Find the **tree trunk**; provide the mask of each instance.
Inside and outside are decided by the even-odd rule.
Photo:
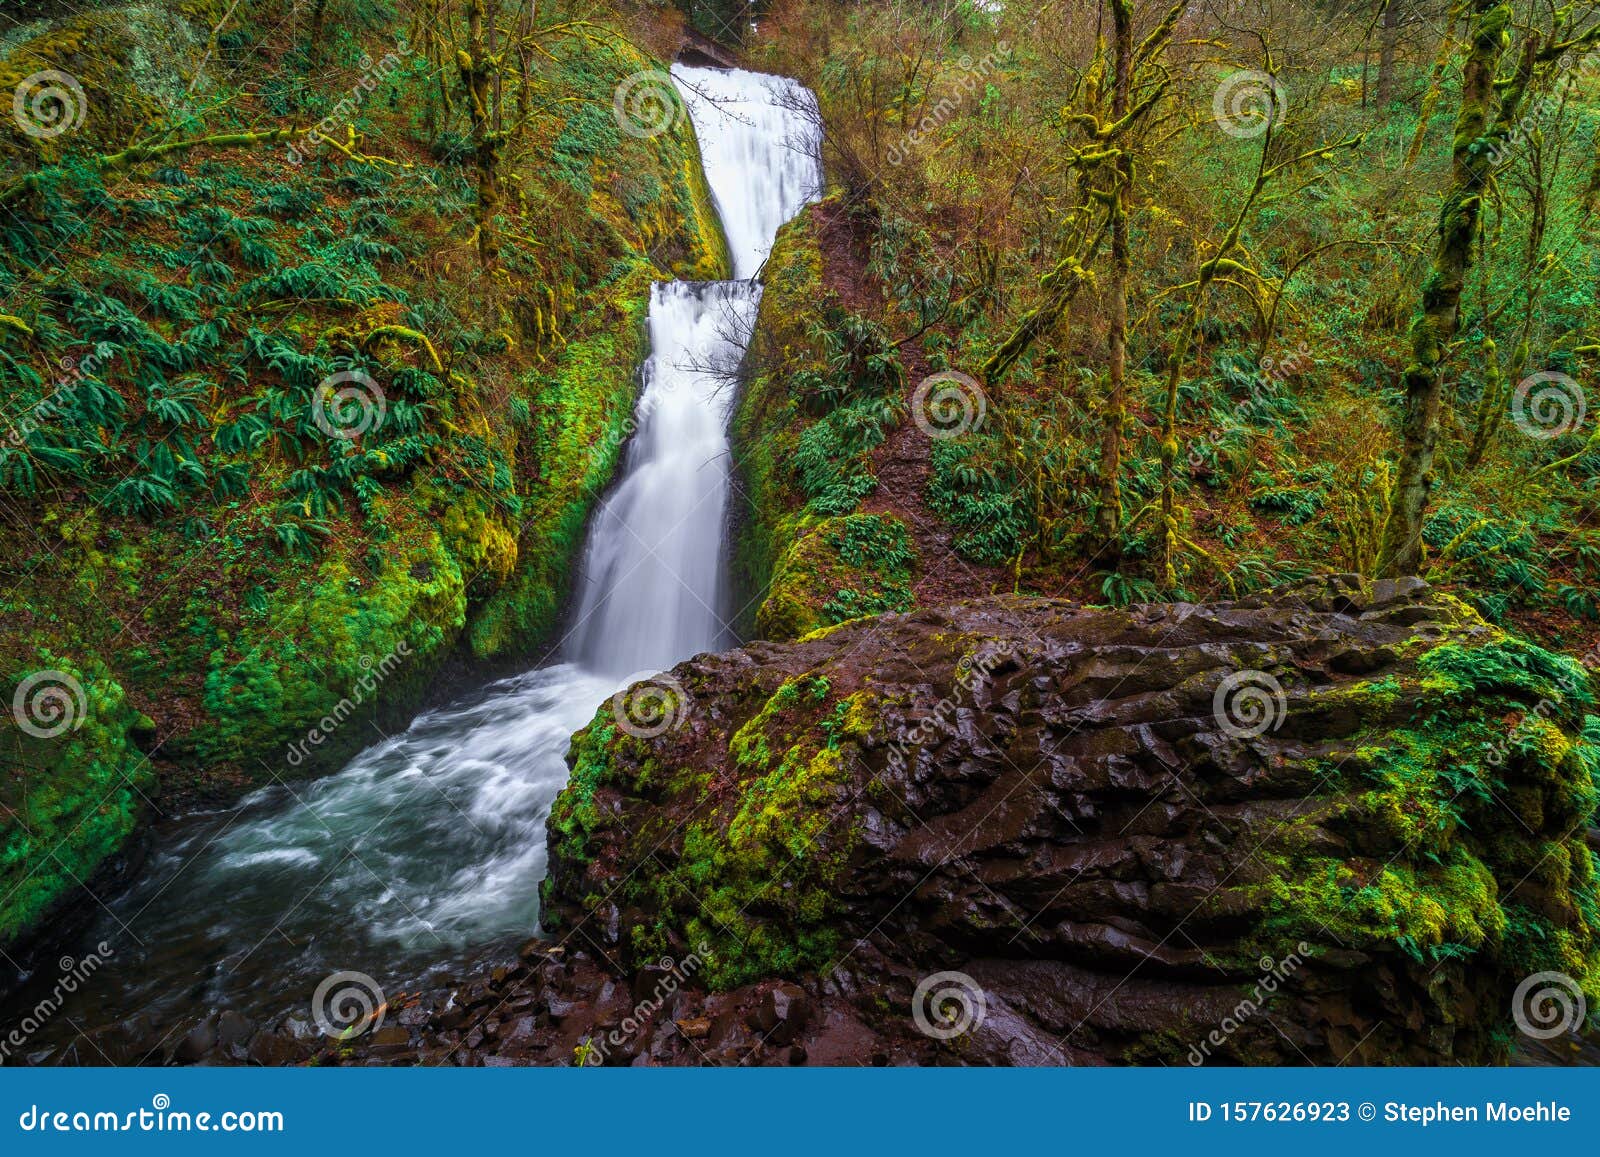
[[[1420,309],[1411,326],[1412,361],[1403,374],[1404,414],[1401,451],[1378,569],[1382,578],[1419,573],[1421,566],[1423,520],[1434,480],[1433,465],[1439,430],[1442,363],[1459,328],[1461,298],[1481,225],[1482,196],[1495,167],[1488,129],[1496,98],[1495,82],[1512,10],[1501,0],[1471,0],[1471,48],[1463,69],[1462,100],[1454,128],[1452,178],[1441,205],[1438,245],[1432,267],[1422,290]]]
[[[467,93],[477,175],[477,203],[475,217],[480,263],[486,268],[494,265],[498,258],[498,242],[495,221],[500,199],[498,173],[501,139],[493,119],[493,80],[496,68],[486,41],[484,24],[485,16],[483,0],[467,0],[468,47],[458,52],[457,63]]]
[[[1121,468],[1123,428],[1125,422],[1128,302],[1131,261],[1127,219],[1127,204],[1131,189],[1133,164],[1127,147],[1122,147],[1115,162],[1111,198],[1111,264],[1108,341],[1108,387],[1104,405],[1100,460],[1099,501],[1095,523],[1095,547],[1113,569],[1120,553],[1116,539],[1121,521],[1119,480]],[[1113,122],[1120,122],[1130,108],[1134,49],[1132,0],[1111,0],[1114,29],[1115,62],[1112,113]]]
[[[322,36],[325,14],[326,0],[316,0],[311,18],[307,52],[308,63],[315,66],[321,58]]]
[[[1376,87],[1376,101],[1380,110],[1385,108],[1392,102],[1396,85],[1395,64],[1401,20],[1401,0],[1387,0],[1381,15],[1379,60]]]
[[[1600,202],[1600,131],[1596,131],[1595,135],[1590,174],[1584,196],[1583,203],[1586,211],[1592,212]]]

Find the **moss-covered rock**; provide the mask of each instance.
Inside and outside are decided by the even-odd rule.
[[[916,977],[951,968],[976,978],[1005,1029],[973,1030],[968,1058],[1144,1062],[1242,1062],[1480,1063],[1507,1057],[1517,984],[1535,972],[1561,972],[1593,999],[1600,995],[1595,868],[1585,836],[1597,803],[1594,695],[1584,668],[1489,626],[1457,601],[1413,582],[1369,584],[1332,578],[1229,604],[1089,612],[1042,600],[1003,599],[846,624],[790,645],[765,644],[680,665],[673,674],[691,701],[680,729],[647,739],[626,733],[606,711],[574,742],[574,783],[554,807],[546,919],[614,938],[625,962],[697,944],[721,986],[786,976],[857,994],[891,1032]]]
[[[798,493],[792,471],[794,451],[806,424],[791,384],[802,374],[819,372],[824,362],[821,342],[813,331],[825,296],[822,278],[822,256],[813,227],[814,208],[805,210],[781,229],[765,267],[763,296],[747,361],[752,372],[737,405],[732,430],[732,446],[747,504],[741,509],[734,553],[740,582],[748,591],[756,608],[751,622],[762,635],[778,639],[797,638],[815,615],[792,605],[794,596],[809,602],[807,593],[774,591],[787,556],[798,550],[798,542],[815,524],[816,516],[804,510],[804,496]]]
[[[763,638],[788,641],[855,618],[909,610],[915,602],[911,588],[917,552],[902,520],[890,514],[853,514],[824,520],[806,516],[795,521],[797,535],[775,567],[766,597],[756,613],[756,632]]]
[[[80,884],[123,845],[144,812],[146,793],[155,789],[154,771],[135,741],[149,738],[154,724],[131,706],[122,687],[97,658],[74,660],[40,648],[23,670],[9,669],[0,674],[6,712],[0,716],[0,751],[6,774],[0,784],[3,841],[0,845],[0,943],[33,926],[62,894]]]

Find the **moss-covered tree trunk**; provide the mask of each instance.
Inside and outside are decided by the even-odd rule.
[[[1436,254],[1421,293],[1421,308],[1411,327],[1412,355],[1403,377],[1404,411],[1401,449],[1390,512],[1379,559],[1379,574],[1390,577],[1416,573],[1421,569],[1422,525],[1433,480],[1433,464],[1439,431],[1442,363],[1459,329],[1461,298],[1481,226],[1482,198],[1495,164],[1487,132],[1496,101],[1496,74],[1506,46],[1512,8],[1501,0],[1471,0],[1471,46],[1463,70],[1462,97],[1454,132],[1451,182],[1443,197]]]
[[[1125,146],[1115,160],[1110,205],[1111,249],[1111,274],[1109,282],[1108,383],[1102,426],[1098,509],[1095,521],[1095,546],[1104,561],[1115,563],[1120,522],[1120,479],[1123,427],[1125,422],[1128,309],[1128,289],[1131,272],[1131,256],[1128,233],[1127,206],[1132,180],[1132,160]],[[1112,113],[1114,122],[1121,122],[1129,111],[1132,85],[1134,43],[1132,0],[1112,0],[1115,57]]]
[[[502,139],[494,120],[493,80],[498,66],[486,39],[484,0],[467,0],[468,34],[467,48],[458,52],[457,63],[468,97],[477,180],[477,198],[475,221],[480,263],[487,268],[498,261],[498,239],[495,222],[501,198],[498,181],[499,159]]]
[[[1592,213],[1600,203],[1600,127],[1596,128],[1592,147],[1593,151],[1590,174],[1584,196],[1584,204],[1585,210]]]

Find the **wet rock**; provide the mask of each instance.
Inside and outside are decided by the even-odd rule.
[[[172,1061],[182,1064],[195,1064],[207,1056],[218,1043],[218,1034],[214,1023],[209,1019],[193,1027],[181,1040],[173,1051]]]
[[[257,1029],[254,1022],[235,1010],[226,1010],[219,1015],[216,1026],[217,1036],[217,1046],[231,1061],[240,1062],[246,1061],[248,1044]]]
[[[547,1011],[552,1021],[559,1023],[578,1010],[581,1002],[567,999],[559,995],[552,994],[547,1001]]]
[[[757,1006],[748,1019],[749,1026],[762,1034],[766,1042],[776,1045],[786,1045],[792,1042],[804,1027],[809,1013],[809,999],[803,989],[795,984],[784,982],[765,990],[759,997]]]
[[[1273,1015],[1247,1017],[1206,1060],[1240,1064],[1370,1062],[1433,1064],[1504,1060],[1510,1014],[1503,996],[1521,979],[1483,931],[1527,919],[1586,961],[1596,945],[1580,906],[1590,861],[1579,804],[1592,789],[1571,750],[1581,744],[1588,680],[1574,663],[1509,637],[1420,581],[1329,576],[1226,603],[1091,611],[1055,600],[996,598],[855,622],[788,644],[762,643],[681,663],[672,674],[694,697],[693,723],[644,740],[593,727],[575,736],[572,757],[601,774],[554,805],[545,904],[552,928],[584,926],[624,968],[635,998],[658,980],[656,953],[635,952],[634,928],[661,929],[658,945],[687,944],[751,987],[737,1008],[713,998],[700,1016],[675,1008],[679,1039],[721,1058],[801,1046],[813,1064],[981,1059],[995,1063],[1188,1063],[1187,1051],[1270,977]],[[1347,902],[1370,888],[1427,940],[1421,965],[1386,923]],[[1490,767],[1481,753],[1505,749],[1515,722],[1536,716],[1551,742]],[[928,1018],[931,999],[976,1010],[950,1044]],[[740,916],[738,929],[708,923],[697,898],[712,893]],[[696,888],[661,888],[637,866],[654,859]],[[1461,776],[1502,782],[1492,801],[1458,789]],[[651,1039],[652,1060],[668,1058],[666,1042]],[[1510,896],[1485,881],[1522,881]]]
[[[401,1009],[394,1017],[397,1024],[410,1028],[427,1025],[432,1019],[432,1014],[429,1009],[420,1004]]]
[[[694,1017],[676,1021],[676,1027],[683,1037],[690,1040],[702,1040],[710,1035],[712,1024],[711,1018],[701,1017]]]
[[[405,1027],[397,1025],[387,1025],[366,1036],[364,1049],[377,1056],[393,1056],[411,1051],[411,1034]]]
[[[292,1037],[273,1031],[260,1031],[249,1042],[246,1059],[251,1064],[267,1067],[281,1067],[300,1063],[308,1058],[308,1052],[303,1045]]]

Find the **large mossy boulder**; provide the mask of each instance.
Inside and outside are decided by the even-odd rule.
[[[629,967],[695,945],[717,987],[782,976],[849,1000],[883,1033],[916,1039],[908,1012],[918,980],[956,970],[981,994],[985,1014],[952,1040],[921,1042],[949,1057],[1017,1062],[1474,1063],[1505,1059],[1513,1038],[1512,993],[1532,973],[1558,972],[1592,996],[1597,985],[1594,865],[1585,838],[1596,803],[1596,751],[1584,737],[1593,696],[1584,667],[1491,627],[1464,605],[1413,580],[1372,585],[1335,577],[1232,603],[1090,611],[1047,600],[999,599],[851,623],[791,645],[763,644],[682,664],[662,680],[647,727],[609,704],[574,741],[572,781],[553,810],[544,920],[558,930],[580,926]]]

